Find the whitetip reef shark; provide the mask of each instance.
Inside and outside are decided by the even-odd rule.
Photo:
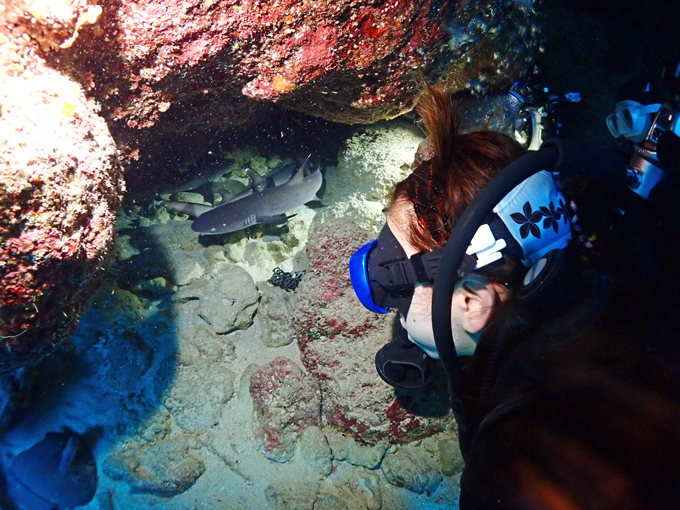
[[[232,158],[222,164],[210,166],[193,172],[187,172],[179,176],[175,176],[175,181],[159,191],[158,194],[171,194],[194,190],[203,196],[206,202],[213,203],[213,199],[212,182],[230,171],[235,162]]]
[[[288,217],[284,214],[310,201],[319,200],[316,194],[324,181],[319,167],[309,175],[304,176],[305,161],[289,179],[282,184],[277,184],[286,178],[285,174],[291,171],[290,167],[284,167],[268,180],[251,171],[248,173],[252,182],[252,188],[216,206],[166,201],[162,204],[168,209],[187,214],[196,218],[191,227],[193,231],[206,235],[215,235],[233,232],[258,224],[286,222]]]

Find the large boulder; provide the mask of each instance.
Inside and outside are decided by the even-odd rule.
[[[375,370],[374,359],[376,351],[391,339],[396,319],[395,313],[380,315],[367,311],[355,297],[347,267],[351,255],[374,236],[348,221],[329,220],[319,225],[311,234],[307,248],[309,268],[300,286],[294,319],[302,361],[308,371],[318,380],[322,393],[322,412],[325,422],[332,427],[349,434],[362,443],[375,444],[382,441],[407,442],[426,437],[444,429],[453,420],[448,412],[446,391],[441,379],[436,379],[422,391],[400,392],[396,396],[393,389],[381,380]]]
[[[112,479],[125,481],[133,491],[151,494],[162,497],[171,497],[182,493],[189,489],[206,470],[205,463],[200,452],[200,445],[194,437],[187,434],[175,436],[157,443],[137,445],[128,445],[115,451],[105,459],[102,466],[104,473]]]
[[[105,122],[98,114],[99,106],[84,94],[79,84],[46,66],[19,28],[5,35],[8,25],[3,25],[0,34],[0,185],[0,371],[11,369],[51,352],[69,335],[94,292],[98,289],[107,263],[111,257],[114,239],[114,209],[120,201],[124,185],[116,147]]]
[[[191,129],[226,128],[254,120],[264,107],[273,104],[342,123],[370,123],[408,111],[417,88],[418,71],[452,91],[501,84],[509,85],[530,65],[539,42],[532,1],[503,0],[392,2],[356,0],[301,2],[293,0],[237,1],[191,0],[139,0],[103,4],[101,13],[83,0],[33,1],[23,17],[18,12],[15,22],[26,25],[32,36],[41,42],[53,28],[49,21],[59,17],[61,30],[41,46],[50,50],[57,66],[68,69],[104,106],[104,114],[113,125],[142,131],[154,125],[164,132],[183,133]]]

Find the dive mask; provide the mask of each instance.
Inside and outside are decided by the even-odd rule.
[[[617,103],[615,108],[615,112],[607,116],[606,120],[607,126],[610,132],[615,138],[624,137],[634,142],[642,141],[651,125],[651,115],[659,111],[661,104],[656,104],[644,105],[635,101],[629,100],[625,100]]]
[[[497,204],[488,222],[479,226],[468,247],[456,276],[458,278],[494,263],[503,264],[504,255],[516,255],[527,268],[551,250],[564,248],[571,238],[570,220],[565,205],[564,198],[557,188],[551,172],[544,171],[533,175],[518,185]],[[351,281],[358,299],[369,311],[384,314],[391,308],[397,308],[403,317],[407,316],[416,283],[433,283],[436,276],[444,248],[416,254],[409,258],[387,223],[381,231],[377,239],[365,245],[354,253],[350,259],[349,266]]]

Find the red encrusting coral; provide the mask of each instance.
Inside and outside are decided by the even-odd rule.
[[[533,17],[530,10],[511,2],[454,2],[450,0],[388,1],[347,0],[304,2],[293,0],[239,1],[187,0],[138,0],[104,4],[103,11],[95,26],[85,26],[71,47],[62,49],[54,63],[58,68],[69,70],[103,106],[102,114],[109,120],[120,140],[137,143],[141,131],[158,124],[157,133],[181,133],[189,127],[211,129],[237,126],[255,117],[266,102],[343,123],[370,123],[408,111],[417,89],[417,77],[422,72],[434,81],[443,76],[450,90],[461,90],[469,80],[510,85],[529,65],[528,56],[534,41],[527,36]],[[495,51],[476,54],[478,62],[470,63],[465,52],[484,44]],[[499,67],[497,59],[503,58],[503,69],[493,74],[486,71]]]
[[[0,125],[0,372],[29,363],[53,351],[66,339],[77,323],[80,315],[99,286],[113,251],[115,209],[120,202],[124,185],[117,151],[104,120],[97,115],[95,104],[87,99],[78,84],[48,67],[39,56],[30,37],[15,37],[25,29],[9,24],[0,27],[0,36],[7,39],[0,47],[0,99],[2,118]],[[42,33],[40,40],[48,45],[51,36],[62,38],[68,31],[56,25]]]

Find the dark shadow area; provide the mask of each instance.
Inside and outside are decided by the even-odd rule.
[[[449,399],[447,387],[447,379],[442,365],[439,362],[424,387],[415,389],[401,389],[395,388],[394,393],[400,405],[409,412],[417,416],[432,418],[441,418],[446,416],[450,412],[449,403]]]
[[[160,140],[145,150],[139,160],[131,163],[126,173],[128,192],[127,201],[145,202],[177,179],[183,170],[196,171],[222,164],[227,160],[229,152],[256,146],[261,155],[278,154],[281,158],[290,157],[303,162],[309,155],[313,166],[319,165],[323,168],[337,163],[337,155],[345,141],[354,130],[352,126],[335,123],[275,107],[259,124],[221,132],[194,130],[187,130],[184,134],[165,141]]]
[[[16,455],[43,440],[45,433],[70,430],[79,437],[83,448],[105,452],[121,437],[132,436],[148,427],[158,412],[163,395],[175,376],[177,345],[170,292],[139,290],[139,283],[160,276],[171,279],[172,275],[162,250],[144,229],[121,230],[118,235],[131,235],[130,244],[139,253],[122,262],[114,262],[100,290],[82,317],[73,335],[56,353],[43,359],[34,366],[23,369],[21,391],[24,401],[1,437],[5,469]],[[0,505],[4,508],[13,508],[7,502],[6,485],[3,480],[0,489]],[[49,467],[45,467],[45,476],[49,475]]]
[[[665,63],[680,52],[680,3],[661,0],[642,2],[634,0],[605,0],[594,2],[583,0],[547,0],[540,9],[545,15],[542,20],[545,51],[541,57],[541,67],[547,85],[559,92],[581,92],[581,102],[571,104],[564,112],[565,138],[587,141],[606,147],[615,145],[615,139],[609,134],[605,122],[606,116],[614,110],[616,93],[628,80],[640,77],[658,81]]]

